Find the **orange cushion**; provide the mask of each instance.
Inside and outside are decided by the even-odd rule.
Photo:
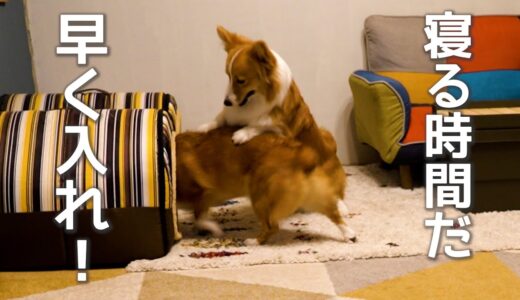
[[[404,139],[402,140],[401,144],[407,144],[419,142],[425,142],[426,132],[426,114],[432,114],[433,109],[432,106],[412,106],[411,108],[409,128]]]
[[[410,103],[415,104],[433,104],[435,100],[433,96],[428,92],[430,88],[442,78],[443,74],[431,73],[405,72],[377,72],[377,74],[387,77],[391,78],[400,82],[405,88],[408,93]]]
[[[468,49],[472,54],[471,58],[467,59],[456,57],[451,57],[447,59],[447,63],[459,65],[463,72],[468,72],[492,70],[503,70],[520,69],[520,18],[516,16],[478,16],[472,18],[472,25],[470,30],[470,34],[472,39],[472,46]]]

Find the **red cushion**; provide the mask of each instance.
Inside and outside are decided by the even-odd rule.
[[[426,114],[432,114],[432,106],[412,106],[411,108],[409,129],[406,134],[404,139],[402,140],[401,144],[407,144],[421,142],[425,142],[426,138]]]
[[[514,16],[477,16],[472,18],[472,25],[470,30],[470,34],[472,39],[472,46],[468,49],[472,54],[471,58],[467,59],[456,57],[451,57],[447,59],[448,63],[458,64],[461,68],[463,72],[468,72],[492,70],[505,70],[520,69],[520,17]]]

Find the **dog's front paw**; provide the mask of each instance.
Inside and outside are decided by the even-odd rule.
[[[341,231],[342,231],[345,242],[349,243],[350,242],[355,243],[357,240],[357,236],[356,232],[349,227],[345,224],[341,224],[340,227]]]
[[[203,124],[197,128],[197,131],[202,132],[207,132],[217,128],[218,127],[218,123],[215,121],[214,121],[207,123]]]
[[[247,127],[239,130],[234,133],[232,139],[235,144],[241,144],[245,143],[253,138],[259,134],[258,130],[255,128],[251,128]]]
[[[195,222],[195,227],[199,230],[210,232],[214,237],[220,237],[224,234],[222,230],[219,225],[215,221],[207,219],[200,219]]]
[[[339,200],[337,204],[338,210],[340,214],[343,218],[348,218],[349,214],[349,212],[348,208],[346,204],[343,200]]]

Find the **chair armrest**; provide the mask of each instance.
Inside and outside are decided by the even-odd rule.
[[[403,139],[409,127],[411,106],[408,93],[404,86],[398,81],[391,78],[379,75],[372,72],[359,70],[353,73],[349,79],[349,83],[352,90],[354,101],[354,114],[357,134],[361,142],[369,144],[378,151],[382,159],[388,163],[392,163],[401,146],[399,142]]]

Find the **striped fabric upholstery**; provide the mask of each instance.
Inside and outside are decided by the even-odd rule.
[[[151,109],[125,109],[119,110],[109,109],[99,110],[100,116],[97,122],[92,121],[75,109],[43,111],[32,110],[24,111],[9,111],[0,113],[0,212],[9,213],[47,211],[58,211],[64,209],[64,197],[55,197],[56,187],[64,187],[67,179],[73,179],[79,195],[91,187],[97,187],[102,195],[102,204],[104,208],[145,207],[155,207],[170,208],[174,198],[171,178],[170,143],[173,136],[170,118],[163,110]],[[70,170],[60,176],[55,169],[70,158],[77,145],[78,134],[64,134],[64,128],[68,125],[84,125],[89,127],[90,141],[94,153],[100,162],[109,169],[105,175],[98,174],[83,156]],[[58,99],[54,96],[47,96],[36,100],[47,99]]]
[[[123,109],[127,108],[140,109],[154,108],[163,110],[168,112],[170,125],[173,130],[177,132],[180,130],[180,116],[179,116],[176,102],[173,96],[167,93],[159,93],[141,92],[125,93],[123,92],[109,93],[102,91],[95,90],[77,93],[75,96],[88,106],[94,109]],[[65,100],[63,94],[54,94],[36,93],[34,94],[9,94],[0,96],[0,111],[44,110],[51,110],[68,108],[72,108]]]

